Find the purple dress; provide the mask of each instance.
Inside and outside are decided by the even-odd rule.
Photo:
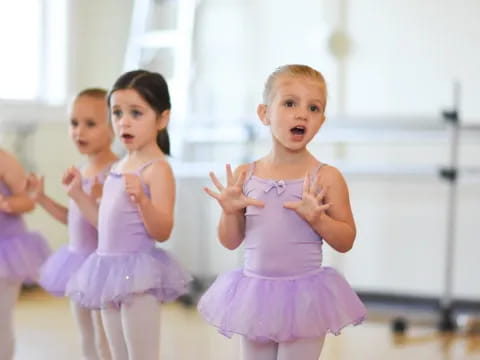
[[[50,253],[49,246],[43,237],[39,234],[35,232],[29,232],[26,228],[21,216],[5,213],[0,211],[0,278],[14,282],[18,282],[31,284],[37,281],[39,269],[48,257]],[[10,189],[0,180],[0,194],[7,196],[11,195]]]
[[[283,207],[286,201],[296,201],[302,198],[303,179],[296,180],[276,181],[253,176],[253,164],[243,190],[247,197],[254,198],[264,202],[264,208],[248,206],[245,213],[244,262],[243,268],[220,275],[199,301],[198,309],[207,321],[218,328],[221,333],[228,337],[236,333],[258,342],[270,341],[285,342],[305,338],[323,338],[328,331],[338,335],[342,328],[350,324],[359,324],[365,318],[366,309],[358,297],[343,277],[332,268],[322,266],[322,238],[294,211]]]
[[[39,283],[48,292],[56,296],[64,296],[67,282],[71,279],[72,274],[76,272],[90,254],[96,250],[97,246],[97,230],[82,214],[80,210],[74,201],[70,199],[68,209],[68,224],[69,244],[62,247],[51,256],[44,265],[41,270]],[[94,182],[94,178],[84,178],[82,187],[86,193],[90,193]],[[104,174],[100,174],[97,179],[101,184],[104,180]]]
[[[83,306],[94,309],[99,309],[113,306],[117,307],[129,301],[133,295],[144,294],[152,294],[160,301],[170,301],[185,293],[190,277],[166,251],[155,247],[155,240],[149,236],[137,206],[129,198],[125,190],[123,175],[112,170],[104,183],[103,195],[99,210],[98,237],[98,246],[97,251],[90,255],[81,267],[74,275],[67,285],[67,295]],[[135,172],[139,177],[145,167],[151,164],[151,161]],[[143,183],[145,193],[150,196],[148,187]]]

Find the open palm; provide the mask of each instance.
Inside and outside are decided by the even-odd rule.
[[[223,186],[214,173],[210,171],[210,178],[219,192],[216,192],[207,187],[204,188],[207,194],[216,199],[226,214],[232,214],[240,211],[250,205],[262,207],[264,206],[263,202],[255,199],[246,197],[243,193],[243,187],[246,177],[246,173],[243,172],[235,178],[231,170],[231,166],[227,163],[226,167],[227,185]]]
[[[326,193],[325,187],[320,187],[318,182],[318,178],[316,178],[312,186],[311,185],[310,177],[308,173],[307,174],[304,181],[302,199],[298,201],[292,201],[284,203],[284,207],[295,211],[304,219],[309,222],[314,221],[318,215],[327,210],[330,206],[330,204],[325,204],[323,203]]]

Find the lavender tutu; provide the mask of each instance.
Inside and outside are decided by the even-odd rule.
[[[25,232],[12,235],[5,235],[0,237],[0,278],[5,278],[14,281],[19,281],[24,283],[31,284],[37,281],[40,268],[50,254],[50,249],[44,238],[39,234],[35,232]]]
[[[171,301],[186,292],[190,276],[162,249],[154,248],[148,252],[142,252],[108,255],[93,253],[76,273],[67,285],[67,295],[84,307],[95,309],[99,309],[113,306],[117,307],[124,303],[128,303],[133,295],[144,294],[153,294],[160,302]]]
[[[266,341],[284,342],[304,338],[319,338],[330,332],[336,335],[340,333],[342,328],[352,324],[356,325],[362,322],[365,316],[365,308],[357,296],[341,275],[333,269],[328,267],[323,267],[318,273],[290,279],[253,277],[244,274],[242,270],[231,271],[220,276],[203,296],[199,302],[198,309],[208,322],[217,327],[222,334],[229,337],[236,333],[247,337],[252,340],[261,342]]]
[[[39,283],[44,289],[53,295],[58,296],[65,296],[66,285],[72,276],[80,267],[90,254],[91,253],[84,253],[73,251],[66,245],[55,252],[45,263],[42,267],[40,274]]]

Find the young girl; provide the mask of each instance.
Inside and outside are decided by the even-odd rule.
[[[107,93],[105,89],[91,88],[82,91],[75,98],[71,107],[69,133],[78,150],[81,154],[86,155],[88,160],[83,169],[82,189],[95,199],[99,199],[104,178],[110,166],[117,158],[110,148],[113,137],[113,132],[108,120],[107,104],[106,97]],[[51,256],[42,269],[39,282],[45,290],[56,296],[64,296],[66,284],[74,273],[86,259],[97,247],[97,229],[83,217],[74,201],[70,200],[68,208],[58,203],[45,194],[44,190],[43,179],[32,175],[29,180],[29,190],[35,194],[36,201],[51,215],[60,222],[68,225],[69,244],[59,249],[55,254]],[[110,359],[109,351],[99,312],[91,310],[71,301],[71,309],[76,321],[80,336],[83,359]]]
[[[34,203],[26,191],[27,178],[24,170],[17,160],[10,154],[0,148],[0,359],[5,360],[13,359],[14,351],[13,310],[22,283],[31,283],[35,281],[40,267],[49,255],[49,248],[46,242],[39,234],[28,232],[20,215],[34,209]]]
[[[322,266],[322,244],[324,240],[338,252],[346,252],[352,248],[356,232],[350,205],[347,186],[340,172],[335,168],[318,161],[306,148],[325,120],[326,84],[322,75],[312,68],[302,65],[287,65],[277,69],[267,80],[263,97],[264,103],[258,106],[257,113],[263,124],[270,127],[273,145],[269,154],[251,164],[240,165],[233,174],[227,164],[227,186],[221,185],[214,173],[209,174],[219,193],[206,188],[206,192],[218,201],[223,210],[218,231],[220,242],[231,251],[244,242],[245,256],[244,268],[221,275],[199,301],[199,310],[206,320],[217,327],[221,333],[229,337],[234,333],[242,335],[243,360],[318,360],[327,331],[338,334],[345,325],[361,323],[365,315],[365,308],[347,282],[334,269]]]
[[[169,154],[169,145],[166,127],[170,116],[170,99],[166,82],[160,74],[140,70],[125,73],[117,80],[108,96],[110,114],[115,132],[126,148],[127,154],[119,163],[115,164],[105,182],[103,195],[98,212],[95,205],[79,186],[80,178],[78,172],[71,172],[68,178],[71,196],[94,224],[98,219],[99,241],[97,251],[89,257],[67,285],[67,293],[80,304],[89,308],[100,309],[113,359],[146,360],[157,360],[159,356],[160,308],[158,302],[172,300],[186,291],[189,277],[166,252],[155,247],[155,241],[162,242],[168,240],[173,224],[175,189],[174,177],[165,156]]]

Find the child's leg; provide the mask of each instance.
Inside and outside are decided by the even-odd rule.
[[[99,359],[104,360],[110,360],[111,358],[110,351],[103,324],[100,311],[92,310],[93,324],[94,325],[95,341],[97,352]]]
[[[121,316],[121,312],[119,309],[111,308],[101,310],[101,316],[106,335],[107,338],[112,359],[115,360],[129,360],[128,352],[125,340],[123,329]]]
[[[135,296],[131,304],[126,305],[122,305],[122,320],[129,357],[129,360],[159,360],[160,330],[160,306],[158,300],[153,296],[148,294]]]
[[[322,349],[325,337],[320,339],[305,339],[292,342],[280,343],[279,346],[278,356],[278,360],[294,360],[298,359],[307,360],[318,360]]]
[[[71,300],[71,310],[74,316],[77,326],[80,337],[81,346],[82,354],[82,359],[87,360],[97,360],[98,358],[95,343],[95,337],[92,313],[90,309],[81,306],[77,303]]]
[[[21,284],[8,282],[6,279],[0,279],[0,359],[5,360],[9,360],[13,359],[15,342],[13,320],[13,311],[20,289]]]
[[[241,342],[242,350],[242,360],[277,360],[278,343],[273,342],[263,343],[255,342],[243,337]]]

